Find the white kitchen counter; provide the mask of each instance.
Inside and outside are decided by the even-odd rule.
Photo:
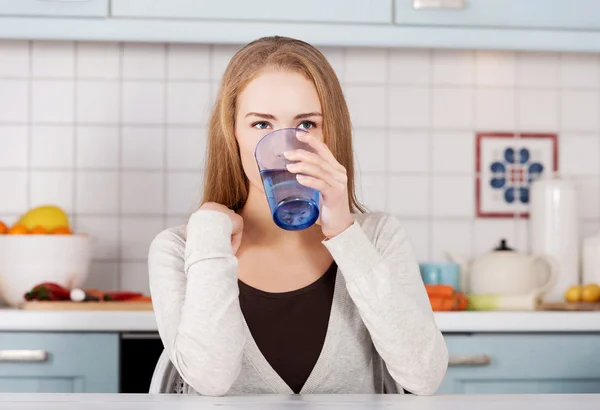
[[[440,329],[444,332],[460,333],[465,332],[600,332],[600,312],[444,312],[435,314],[436,320]],[[11,309],[0,309],[0,331],[60,331],[111,332],[155,332],[157,328],[153,312],[141,311],[125,311],[121,312],[109,311],[27,311]]]
[[[367,409],[438,410],[503,410],[507,409],[518,410],[561,410],[572,408],[579,410],[597,410],[600,402],[600,395],[573,394],[569,395],[463,395],[418,397],[410,395],[339,395],[285,396],[273,395],[212,398],[190,395],[128,395],[106,394],[15,394],[0,394],[0,407],[18,410],[82,410],[118,409],[127,410],[141,409],[148,410],[198,410],[218,408],[236,410],[247,410],[262,409],[283,410],[290,409],[298,410],[319,409],[328,410]]]

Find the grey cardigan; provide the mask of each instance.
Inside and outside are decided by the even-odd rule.
[[[436,325],[420,275],[417,262],[405,230],[394,217],[381,213],[355,215],[355,223],[339,235],[323,242],[339,266],[327,333],[321,354],[301,393],[383,393],[384,389],[401,392],[405,390],[418,395],[432,395],[442,382],[448,366],[448,352],[442,335]],[[214,211],[198,210],[190,217],[187,227],[181,226],[163,231],[152,242],[148,257],[151,294],[159,333],[171,361],[185,382],[185,392],[205,395],[292,394],[292,390],[270,366],[258,348],[244,320],[238,300],[237,261],[230,243],[232,225],[228,215]],[[385,383],[385,374],[390,376],[389,383]]]

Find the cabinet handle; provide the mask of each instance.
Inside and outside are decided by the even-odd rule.
[[[46,362],[48,359],[48,352],[43,350],[0,350],[0,363],[5,362]]]
[[[48,2],[52,2],[69,3],[78,3],[89,2],[92,0],[39,0],[38,1]]]
[[[449,366],[488,366],[491,362],[491,357],[487,355],[469,355],[465,356],[455,355],[450,355],[449,360]]]
[[[464,9],[466,6],[466,0],[413,0],[413,8],[418,9]]]

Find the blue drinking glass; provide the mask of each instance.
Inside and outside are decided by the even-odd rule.
[[[303,149],[310,152],[315,152],[311,146],[297,139],[297,133],[308,131],[296,128],[284,128],[272,132],[264,136],[257,145],[255,151],[255,156],[273,219],[276,225],[285,230],[300,230],[308,228],[316,222],[319,216],[320,194],[317,190],[302,185],[296,180],[296,175],[287,170],[286,165],[293,162],[286,159],[283,154],[284,152],[297,149]]]

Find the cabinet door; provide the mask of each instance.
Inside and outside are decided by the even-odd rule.
[[[0,15],[25,16],[50,16],[93,17],[106,17],[108,14],[108,4],[109,0],[0,0]]]
[[[457,26],[470,27],[556,29],[600,29],[600,1],[596,0],[447,0],[395,0],[395,23],[405,25]]]
[[[118,334],[83,334],[61,333],[1,333],[0,338],[0,392],[11,392],[92,393],[118,393],[119,377],[119,341]]]
[[[305,0],[301,2],[274,0],[162,0],[112,0],[112,15],[116,17],[146,17],[172,19],[244,20],[249,20],[254,22],[269,21],[307,22],[392,23],[392,0],[328,0],[324,2],[320,0]]]
[[[597,353],[600,342],[600,335],[595,334],[509,335],[461,335],[444,335],[451,356],[450,363],[446,377],[438,393],[443,394],[504,394],[565,393],[600,393],[600,357]]]

